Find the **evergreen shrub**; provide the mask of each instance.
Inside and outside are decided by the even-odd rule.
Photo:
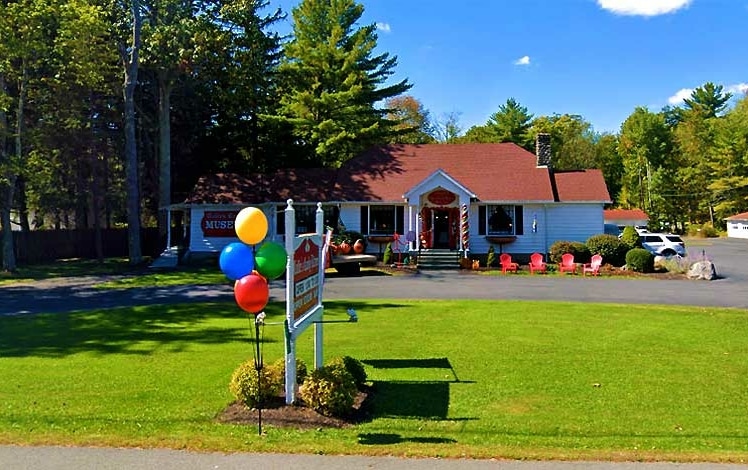
[[[654,271],[654,255],[644,248],[633,248],[626,253],[626,265],[629,270],[645,273],[649,273]]]
[[[629,249],[641,247],[641,241],[639,235],[634,226],[625,226],[620,239]]]
[[[327,365],[334,367],[342,367],[351,374],[357,388],[361,388],[367,380],[367,374],[362,362],[350,356],[340,356],[342,357],[337,357],[330,360]]]
[[[487,260],[486,264],[488,268],[489,267],[495,266],[497,257],[496,258],[495,249],[493,245],[490,245],[487,256]]]
[[[307,377],[299,389],[299,396],[308,406],[323,415],[343,417],[351,413],[357,392],[354,378],[343,366],[327,365],[318,369],[313,370]]]
[[[626,253],[630,249],[624,242],[614,235],[604,234],[599,234],[591,237],[587,240],[586,245],[591,254],[600,254],[603,258],[603,262],[619,267],[626,263]]]
[[[586,263],[590,261],[591,255],[590,251],[584,243],[573,241],[557,241],[552,244],[549,251],[549,260],[553,263],[560,263],[562,255],[566,253],[570,253],[574,255],[575,262],[580,263]]]
[[[283,388],[284,382],[284,369],[276,364],[266,365],[260,370],[259,378],[262,382],[261,391],[258,403],[258,373],[255,367],[254,359],[249,359],[238,367],[234,372],[230,381],[229,388],[233,396],[248,407],[256,407],[265,402],[270,398],[278,396]]]

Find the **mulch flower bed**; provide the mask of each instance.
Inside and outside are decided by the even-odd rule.
[[[368,387],[358,392],[351,414],[345,418],[325,416],[302,404],[296,405],[286,405],[284,396],[280,396],[263,405],[262,412],[262,419],[263,425],[267,424],[275,427],[305,429],[332,428],[341,428],[351,426],[364,421],[368,417],[367,405],[372,395],[372,389]],[[245,425],[258,425],[258,409],[250,408],[239,402],[232,402],[217,418],[218,422]]]

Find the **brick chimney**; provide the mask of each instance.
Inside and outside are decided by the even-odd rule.
[[[536,145],[537,167],[547,167],[552,170],[551,138],[550,133],[539,133],[536,137]]]

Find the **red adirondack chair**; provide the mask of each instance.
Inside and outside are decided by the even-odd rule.
[[[546,272],[547,266],[543,259],[543,255],[537,252],[530,255],[530,263],[529,265],[531,274],[533,274],[537,271],[538,272]]]
[[[591,262],[583,265],[583,275],[590,274],[596,276],[600,274],[599,271],[602,264],[603,259],[601,255],[596,254],[591,257]]]
[[[577,267],[574,261],[574,255],[570,253],[564,253],[561,258],[561,262],[559,265],[559,271],[561,274],[566,273],[571,273],[575,275]]]
[[[513,272],[517,272],[519,268],[518,263],[512,262],[511,255],[507,254],[508,253],[504,253],[500,255],[500,264],[502,269],[502,273]]]

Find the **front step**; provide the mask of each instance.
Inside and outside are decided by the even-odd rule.
[[[459,252],[446,249],[422,249],[418,256],[418,269],[429,270],[455,270],[460,268],[459,260],[460,256]]]
[[[153,261],[149,266],[149,268],[154,269],[171,269],[176,268],[179,262],[179,252],[178,247],[174,246],[163,251],[160,256]]]

